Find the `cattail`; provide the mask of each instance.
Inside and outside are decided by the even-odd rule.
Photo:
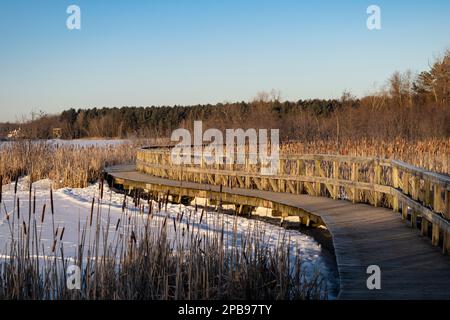
[[[51,211],[52,215],[54,215],[54,206],[53,195],[53,191],[51,186],[50,189],[50,195]]]
[[[2,198],[3,182],[3,177],[4,176],[0,175],[0,205],[2,202]]]
[[[182,211],[180,218],[179,222],[180,221],[181,222],[183,218],[184,214],[184,211]]]
[[[62,241],[64,235],[65,229],[65,227],[63,227],[60,237],[60,241]]]
[[[24,235],[27,235],[27,229],[25,221],[23,221],[23,223]]]
[[[20,219],[20,202],[18,197],[17,199],[17,217],[19,221]]]
[[[103,200],[104,188],[104,178],[101,179],[101,184],[100,186],[101,190],[100,195],[100,199]]]
[[[36,212],[36,189],[34,189],[33,202],[33,214],[37,213]]]
[[[14,190],[14,194],[16,195],[18,190],[18,181],[19,177],[17,176],[16,175]]]
[[[204,209],[203,207],[201,214],[199,222],[199,224],[201,224],[203,217],[204,213]]]
[[[95,196],[92,200],[90,215],[90,226],[92,226],[93,220],[93,215],[95,203]]]
[[[45,218],[46,204],[43,205],[43,206],[41,218],[41,224],[43,223]]]
[[[117,231],[119,227],[121,221],[120,217],[117,222],[115,231]]]

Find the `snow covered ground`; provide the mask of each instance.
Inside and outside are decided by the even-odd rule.
[[[78,139],[70,140],[53,139],[49,140],[36,140],[36,142],[45,142],[53,145],[62,146],[90,147],[111,147],[123,144],[130,143],[132,140],[120,139]],[[14,142],[8,141],[0,141],[0,148]]]
[[[130,142],[130,140],[122,139],[84,139],[66,140],[62,140],[57,139],[53,140],[48,140],[49,143],[51,143],[62,146],[69,145],[69,146],[88,147],[108,147],[128,143]]]
[[[100,194],[99,185],[95,184],[83,189],[64,188],[53,192],[54,206],[54,215],[51,214],[50,193],[51,180],[42,180],[33,184],[36,200],[35,208],[29,206],[29,186],[26,178],[19,181],[17,195],[14,194],[14,184],[3,186],[3,199],[0,217],[0,255],[8,252],[8,245],[15,233],[18,224],[34,225],[32,221],[36,221],[36,227],[44,245],[44,251],[41,255],[50,255],[53,239],[54,228],[60,236],[64,228],[64,233],[62,241],[65,257],[75,257],[77,252],[80,234],[79,229],[88,224],[91,216],[92,199],[95,197],[94,219],[99,219],[103,228],[109,228],[113,235],[118,221],[126,221],[128,216],[124,220],[124,215],[129,215],[139,223],[143,224],[148,213],[148,205],[142,215],[134,206],[131,198],[127,199],[129,210],[124,213],[122,209],[124,199],[124,195],[112,191],[105,186],[103,201],[99,200]],[[168,203],[167,212],[163,206],[161,212],[157,212],[157,203],[153,202],[153,212],[152,227],[157,228],[167,215],[171,219],[182,216],[180,224],[185,225],[190,224],[202,232],[221,232],[223,225],[230,234],[236,224],[238,235],[244,235],[250,232],[258,235],[264,244],[274,249],[279,241],[289,242],[293,253],[299,247],[302,260],[302,265],[306,273],[311,275],[318,271],[328,282],[328,288],[335,291],[338,286],[338,280],[335,275],[330,264],[325,257],[319,244],[311,237],[294,230],[286,230],[280,227],[260,221],[213,212],[208,212],[200,219],[201,210],[195,211],[194,207]],[[228,245],[241,245],[239,240],[235,243],[229,241]],[[46,211],[42,222],[43,205],[46,205]],[[15,207],[18,201],[20,205],[19,215]],[[169,228],[172,233],[168,237],[174,236],[173,228]]]

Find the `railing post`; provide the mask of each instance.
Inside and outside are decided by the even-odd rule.
[[[398,182],[399,177],[398,175],[398,171],[397,167],[392,167],[392,181],[393,185],[392,185],[394,189],[398,190],[399,184],[399,180]],[[399,200],[397,194],[394,194],[393,197],[393,211],[398,212],[399,210]]]
[[[421,223],[421,234],[423,237],[427,237],[428,235],[429,223],[426,219],[422,218]]]
[[[414,229],[417,228],[417,211],[414,209],[412,209],[411,216],[410,226]]]
[[[412,184],[412,196],[413,200],[418,201],[419,199],[420,181],[418,177],[414,175],[412,179],[413,183]]]
[[[445,217],[450,220],[450,191],[447,186],[447,189],[445,191]]]
[[[200,181],[198,182],[203,183],[205,180],[205,176],[203,172],[203,171],[205,168],[205,160],[203,154],[202,152],[201,161],[200,167],[202,171],[200,174]]]
[[[339,162],[337,161],[333,161],[333,179],[335,180],[339,180]],[[333,186],[333,199],[335,199],[339,198],[339,186],[336,184],[334,185]],[[334,182],[336,183],[338,182]]]
[[[436,183],[435,182],[433,186],[434,191],[433,198],[433,208],[435,212],[442,212],[442,202],[441,193],[442,189],[440,185]]]
[[[300,159],[298,159],[297,162],[297,175],[300,176],[304,175],[305,173],[304,169],[305,170],[303,161]],[[302,194],[304,191],[304,186],[303,182],[297,180],[296,185],[297,194]]]
[[[428,179],[426,177],[424,180],[423,204],[426,206],[430,205],[431,201],[431,191],[430,189],[431,185]]]
[[[355,182],[358,182],[359,178],[359,165],[355,162],[353,162],[352,165],[351,176],[351,180]],[[353,203],[357,203],[361,201],[360,199],[359,190],[355,187],[352,188],[353,198]]]
[[[285,160],[280,158],[278,161],[278,166],[279,170],[278,174],[280,177],[278,180],[278,186],[279,192],[285,192],[285,181],[283,177],[285,173]]]
[[[435,223],[433,223],[432,230],[432,244],[433,246],[437,246],[439,245],[439,241],[440,233],[439,225]]]
[[[381,183],[381,176],[382,170],[380,164],[377,162],[375,162],[374,165],[374,182],[376,185],[380,185]],[[379,207],[381,203],[381,193],[379,192],[374,191],[374,205],[375,207]]]
[[[443,243],[443,254],[449,254],[450,250],[450,235],[448,230],[445,230],[443,234],[444,234]]]
[[[246,152],[245,159],[245,173],[248,174],[249,172],[249,160],[248,155]],[[250,188],[251,183],[250,180],[250,176],[246,175],[244,178],[246,188]]]
[[[404,203],[403,201],[402,206],[402,219],[403,221],[407,220],[408,210],[408,206],[405,201]]]
[[[403,187],[402,185],[402,190],[405,195],[409,195],[409,173],[408,173],[405,171],[403,171],[402,176],[402,181]]]
[[[314,163],[314,176],[316,177],[320,177],[320,169],[321,161],[319,160],[315,160]],[[320,196],[321,192],[321,184],[320,182],[316,182],[315,184],[314,182],[314,190],[315,196]]]

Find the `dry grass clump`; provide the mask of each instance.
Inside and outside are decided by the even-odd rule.
[[[52,219],[54,204],[50,204],[51,211],[45,215],[45,207],[35,212],[36,205],[30,199],[30,213],[19,216],[19,208],[15,206],[7,221],[11,232],[11,244],[0,262],[0,299],[229,299],[323,299],[327,297],[326,287],[319,274],[307,279],[302,272],[300,253],[292,251],[288,241],[280,241],[276,247],[269,249],[259,237],[260,230],[250,230],[244,235],[238,235],[235,222],[234,227],[226,227],[219,214],[210,214],[206,211],[181,211],[175,216],[168,214],[164,204],[167,200],[148,201],[136,200],[134,208],[130,208],[125,197],[122,215],[114,222],[109,213],[100,204],[105,202],[100,197],[93,199],[90,216],[78,223],[78,249],[76,257],[72,260],[65,258],[64,245],[64,229],[54,229],[51,249],[46,249],[42,243],[40,230],[45,219]],[[66,271],[69,265],[77,265],[81,271],[81,290],[70,290],[67,284],[68,275]],[[199,228],[202,221],[207,223],[207,227]],[[156,219],[156,215],[164,217]]]
[[[401,160],[410,164],[433,171],[446,174],[450,174],[450,138],[432,139],[417,140],[413,141],[398,138],[393,140],[373,139],[349,139],[338,144],[333,140],[320,140],[308,142],[303,142],[295,141],[283,143],[281,148],[281,152],[287,154],[334,154],[358,156],[373,156]]]
[[[22,176],[29,175],[33,181],[48,178],[54,182],[55,187],[74,187],[78,188],[87,187],[89,184],[98,180],[104,167],[110,165],[122,163],[131,163],[135,160],[136,147],[131,144],[122,144],[111,146],[88,146],[66,145],[56,145],[48,142],[26,141],[6,143],[0,147],[0,174],[3,178],[3,183],[8,183]]]

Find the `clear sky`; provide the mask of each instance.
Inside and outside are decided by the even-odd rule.
[[[346,89],[357,95],[362,95],[383,84],[393,71],[410,69],[417,71],[427,68],[429,61],[450,46],[450,0],[421,1],[407,0],[300,1],[296,0],[141,0],[0,0],[0,121],[14,120],[37,109],[53,113],[72,107],[77,108],[131,105],[137,106],[211,103],[252,99],[258,91],[280,90],[284,99],[294,100],[302,98],[336,98]],[[367,6],[375,4],[381,8],[382,30],[369,31],[366,26]],[[81,30],[66,29],[67,7],[76,3],[81,9]]]

